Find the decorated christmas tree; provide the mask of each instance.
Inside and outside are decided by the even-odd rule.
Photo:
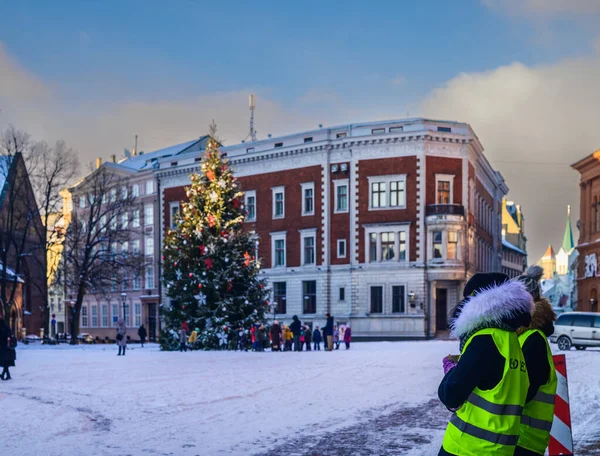
[[[223,346],[230,331],[236,331],[240,328],[249,329],[253,323],[261,321],[269,308],[268,295],[265,281],[259,279],[260,265],[255,255],[257,243],[242,228],[245,215],[242,192],[226,161],[221,155],[216,140],[210,139],[207,146],[200,173],[191,175],[191,186],[186,189],[188,201],[181,203],[180,211],[175,221],[176,228],[167,232],[163,256],[164,284],[170,301],[162,305],[164,326],[161,342],[162,348],[166,350],[177,348],[178,342],[177,332],[185,322],[191,330],[199,328],[197,348],[208,349],[217,349]]]

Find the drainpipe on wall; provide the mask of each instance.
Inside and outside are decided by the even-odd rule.
[[[158,303],[158,340],[160,340],[161,329],[161,316],[162,294],[162,231],[164,226],[163,219],[164,213],[164,209],[162,204],[161,185],[160,177],[157,174],[156,178],[157,182],[157,193],[158,199],[159,217],[158,238],[158,243],[160,251],[158,257]]]

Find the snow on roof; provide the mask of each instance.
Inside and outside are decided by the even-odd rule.
[[[20,283],[24,283],[24,280],[19,277],[15,272],[14,270],[7,266],[6,271],[7,276],[9,279],[15,280]],[[3,266],[2,262],[1,264],[0,262],[0,275],[2,274]]]
[[[525,255],[527,255],[528,254],[524,251],[515,246],[504,239],[502,239],[502,242],[503,246],[516,252]]]
[[[10,167],[12,163],[13,156],[0,156],[0,191],[3,189],[7,178]]]
[[[153,152],[145,153],[127,158],[119,162],[118,165],[133,170],[138,170],[148,169],[151,167],[150,163],[152,160],[156,160],[177,155],[185,151],[201,141],[205,141],[207,137],[203,135],[203,137],[154,151]]]

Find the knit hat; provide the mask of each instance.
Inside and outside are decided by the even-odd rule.
[[[524,274],[520,276],[515,279],[523,283],[530,294],[531,294],[535,301],[537,301],[541,299],[540,281],[543,276],[544,272],[543,268],[539,266],[535,265],[529,267]]]
[[[499,286],[508,281],[509,281],[509,277],[505,274],[501,273],[477,273],[471,277],[465,286],[463,293],[463,297],[466,298],[470,296],[473,296],[486,289]]]

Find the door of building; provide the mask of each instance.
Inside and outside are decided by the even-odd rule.
[[[148,311],[148,337],[150,342],[156,342],[157,336],[157,322],[156,307],[157,307],[155,303],[150,303],[147,305]]]
[[[436,288],[436,330],[439,331],[447,330],[447,289],[443,288]]]

